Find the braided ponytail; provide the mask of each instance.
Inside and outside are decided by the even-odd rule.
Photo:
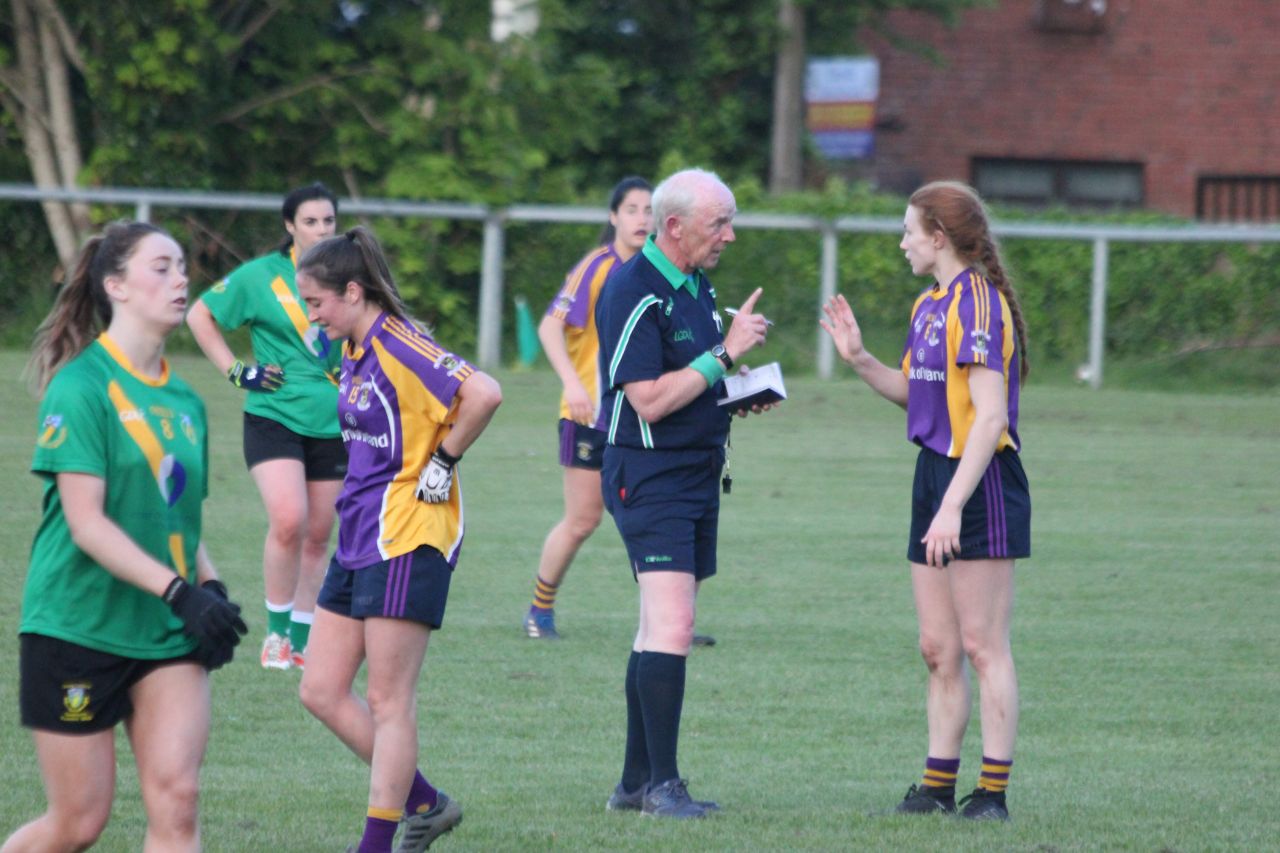
[[[981,242],[981,250],[977,260],[985,275],[1005,298],[1008,304],[1016,335],[1017,349],[1019,360],[1019,380],[1025,380],[1029,372],[1029,364],[1027,356],[1027,331],[1025,321],[1016,292],[1003,267],[996,244],[988,231]]]
[[[1013,285],[1001,261],[997,245],[991,233],[985,208],[979,196],[971,187],[956,181],[936,181],[921,187],[910,196],[909,204],[919,211],[921,220],[928,232],[942,231],[946,234],[959,257],[977,267],[999,291],[1008,303],[1015,333],[1019,363],[1019,379],[1025,379],[1029,371],[1027,356],[1027,330],[1024,316]]]

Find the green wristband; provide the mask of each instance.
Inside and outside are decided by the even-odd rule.
[[[723,364],[718,358],[708,351],[696,358],[688,365],[703,376],[710,388],[726,376],[726,370]]]

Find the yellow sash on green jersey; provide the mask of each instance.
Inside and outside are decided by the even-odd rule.
[[[322,358],[324,354],[318,345],[318,338],[324,331],[311,325],[297,298],[288,284],[281,276],[276,276],[272,281],[270,286],[277,299],[308,351],[318,358]],[[290,257],[296,269],[296,248],[290,248]],[[327,370],[326,375],[335,386],[338,384],[337,379]]]
[[[182,495],[186,484],[186,471],[174,455],[165,453],[164,448],[146,421],[144,412],[131,402],[117,381],[111,380],[108,386],[108,395],[118,413],[122,425],[146,458],[162,497],[171,508]],[[187,579],[189,573],[185,558],[184,540],[181,532],[170,532],[169,545],[174,567],[180,577]]]

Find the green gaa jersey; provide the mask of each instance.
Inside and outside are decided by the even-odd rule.
[[[275,252],[244,264],[202,294],[201,299],[221,327],[230,331],[248,323],[254,355],[259,364],[276,364],[284,370],[285,384],[274,393],[248,392],[244,411],[279,422],[298,434],[318,438],[336,438],[341,434],[337,418],[337,377],[341,363],[341,347],[332,344],[321,328],[311,325],[295,285],[295,261],[292,249],[288,256]]]
[[[24,594],[20,631],[53,637],[112,654],[137,659],[157,659],[181,656],[195,647],[179,620],[159,597],[116,578],[81,550],[72,540],[55,480],[57,473],[84,473],[105,481],[104,513],[144,550],[194,583],[197,547],[201,538],[201,508],[207,493],[207,423],[204,403],[186,383],[170,372],[167,363],[159,380],[139,375],[106,333],[55,374],[43,398],[32,471],[45,481],[42,520],[35,537]]]

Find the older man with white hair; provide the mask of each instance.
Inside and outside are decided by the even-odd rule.
[[[731,412],[717,404],[726,374],[744,354],[766,341],[766,319],[753,310],[762,290],[756,289],[742,304],[726,334],[706,271],[715,267],[725,246],[734,241],[735,196],[712,172],[694,168],[673,174],[656,188],[652,201],[656,232],[633,259],[615,273],[597,308],[601,371],[612,405],[602,473],[603,499],[622,536],[640,593],[640,621],[626,675],[628,718],[623,774],[606,806],[612,810],[640,810],[655,817],[696,818],[719,809],[715,803],[691,799],[676,760],[687,660],[694,634],[695,601],[700,582],[716,573],[716,544],[721,480]]]

